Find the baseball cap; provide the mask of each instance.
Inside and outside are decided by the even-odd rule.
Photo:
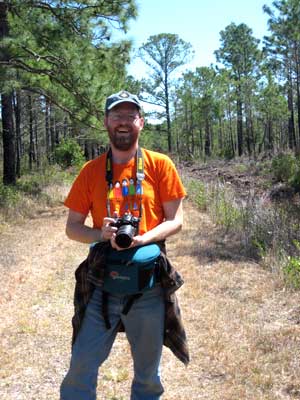
[[[143,109],[140,101],[137,96],[130,93],[127,91],[123,90],[119,92],[111,95],[106,99],[105,108],[105,112],[109,111],[110,110],[117,105],[122,103],[125,102],[129,102],[135,104],[139,109]]]

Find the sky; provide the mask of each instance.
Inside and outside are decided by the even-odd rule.
[[[236,24],[244,23],[253,30],[253,36],[261,40],[264,35],[268,34],[267,27],[268,15],[264,13],[262,9],[264,4],[271,6],[273,0],[252,0],[248,1],[236,0],[136,0],[138,8],[138,19],[130,21],[128,33],[120,35],[121,38],[131,39],[136,50],[152,35],[163,33],[172,33],[176,34],[185,41],[190,43],[195,51],[195,55],[193,61],[183,67],[182,72],[185,70],[193,70],[198,66],[206,66],[217,63],[213,52],[220,47],[220,31],[223,30],[232,22]],[[147,67],[143,61],[135,57],[134,57],[127,71],[137,79],[145,78],[147,73]]]

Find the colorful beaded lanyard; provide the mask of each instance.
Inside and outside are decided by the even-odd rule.
[[[139,218],[143,217],[142,216],[142,198],[143,194],[142,183],[145,177],[144,170],[144,160],[142,151],[140,147],[138,147],[135,157],[136,159],[136,180],[137,184],[140,188],[138,199],[139,199]],[[106,179],[108,187],[106,204],[107,214],[108,217],[112,217],[110,202],[110,192],[113,186],[113,171],[112,152],[111,147],[107,153],[106,162]]]

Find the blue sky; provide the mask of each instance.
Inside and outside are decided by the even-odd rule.
[[[241,23],[245,23],[253,30],[253,34],[256,38],[260,39],[267,34],[267,24],[268,16],[263,12],[262,8],[264,4],[269,5],[273,4],[271,0],[253,0],[247,1],[234,0],[137,0],[139,14],[136,20],[130,22],[128,34],[120,36],[132,39],[136,49],[146,42],[149,36],[161,33],[171,33],[178,34],[180,38],[192,44],[196,56],[190,64],[184,66],[183,70],[192,70],[197,66],[208,66],[216,61],[213,53],[220,47],[220,31],[232,22],[237,24]],[[133,59],[128,71],[138,79],[145,77],[147,68],[141,60]]]

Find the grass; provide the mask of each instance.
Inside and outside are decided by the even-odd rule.
[[[63,201],[71,182],[74,178],[74,174],[62,170],[57,166],[53,166],[48,168],[42,173],[27,174],[20,178],[15,186],[4,186],[1,182],[0,187],[0,231],[8,224],[15,222],[19,222],[27,218],[31,218],[46,210],[47,208],[51,208],[60,205]]]
[[[277,203],[273,204],[269,201],[263,201],[250,195],[246,200],[241,200],[228,185],[217,181],[212,184],[206,184],[190,179],[186,184],[189,197],[200,211],[208,213],[211,219],[221,230],[219,234],[227,236],[228,240],[233,240],[240,249],[241,253],[255,260],[260,260],[261,264],[274,272],[284,280],[287,286],[296,289],[300,289],[300,248],[298,244],[300,240],[300,229],[299,206],[287,203],[283,204]]]
[[[215,211],[201,213],[190,200],[184,204],[185,220],[183,231],[168,240],[168,253],[171,261],[184,278],[185,283],[178,293],[183,318],[189,342],[191,357],[191,364],[186,369],[165,347],[162,362],[162,376],[165,389],[164,400],[286,400],[299,398],[300,389],[299,312],[300,296],[299,291],[288,291],[280,278],[269,269],[260,267],[252,258],[247,257],[237,222],[225,233],[224,227],[217,225],[214,219]],[[26,220],[20,225],[8,227],[0,238],[0,267],[5,277],[0,288],[1,335],[0,358],[0,397],[6,400],[26,399],[54,400],[58,398],[59,385],[68,367],[70,356],[71,318],[73,311],[74,270],[86,255],[87,247],[66,239],[64,232],[66,215],[62,208],[57,208],[53,214]],[[120,334],[109,357],[100,372],[97,394],[99,400],[123,400],[129,398],[132,375],[132,364],[129,347],[124,334]],[[206,202],[207,211],[212,203],[206,192],[207,188],[202,186],[201,196]],[[272,218],[271,228],[279,222],[280,215]],[[231,202],[231,194],[225,194],[226,201]],[[235,207],[240,206],[236,202],[230,204]]]
[[[300,390],[299,337],[299,327],[297,318],[299,307],[299,294],[295,292],[287,294],[271,272],[260,268],[256,263],[241,259],[239,249],[226,248],[231,244],[220,238],[218,227],[212,223],[208,214],[200,213],[191,203],[185,202],[185,222],[183,231],[168,241],[168,254],[173,264],[183,276],[185,283],[178,293],[183,318],[188,337],[191,356],[191,364],[186,369],[165,347],[162,364],[162,375],[165,391],[164,400],[288,400]],[[65,214],[58,210],[56,215],[42,219],[34,219],[21,226],[13,227],[5,232],[0,241],[0,261],[4,258],[3,248],[11,262],[2,266],[6,271],[6,278],[1,287],[2,291],[0,309],[2,315],[0,357],[1,375],[0,397],[6,400],[21,399],[57,400],[60,383],[68,367],[70,355],[71,323],[75,268],[86,255],[86,246],[67,240],[64,235]],[[99,400],[124,400],[129,398],[132,375],[132,364],[129,347],[124,334],[119,334],[110,356],[101,369],[97,394]],[[231,251],[231,259],[224,258],[224,253]],[[43,228],[47,225],[47,235]],[[8,305],[10,312],[6,312]]]

